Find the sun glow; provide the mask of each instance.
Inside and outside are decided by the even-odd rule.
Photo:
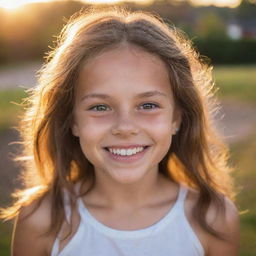
[[[0,0],[0,9],[1,7],[7,10],[13,10],[30,3],[44,2],[48,2],[59,1],[61,0]],[[205,6],[209,5],[213,5],[221,7],[227,6],[230,7],[237,7],[241,2],[241,0],[224,0],[226,1],[220,0],[187,0],[189,1],[195,5],[205,5]],[[151,4],[155,1],[153,0],[78,0],[84,3],[91,4],[112,4],[119,3],[127,1],[128,2],[135,2],[138,4]],[[181,1],[185,1],[183,0],[178,0]]]
[[[193,4],[198,5],[206,5],[204,6],[214,5],[220,7],[233,7],[233,8],[238,6],[241,2],[241,0],[224,0],[226,1],[220,0],[190,0]]]
[[[87,3],[96,4],[107,3],[105,4],[110,3],[117,3],[123,1],[121,0],[83,0],[82,2]]]
[[[0,9],[1,7],[8,10],[12,10],[17,9],[17,8],[29,3],[44,2],[49,2],[53,0],[0,0]]]
[[[57,0],[0,0],[0,9],[1,7],[7,10],[13,10],[30,3],[44,2],[48,2],[59,1]],[[149,4],[153,2],[155,0],[78,0],[84,3],[91,4],[113,4],[122,2],[126,1],[135,2],[139,4]]]
[[[82,0],[82,2],[90,4],[112,4],[117,3],[124,2],[124,0]],[[133,2],[135,2],[139,4],[149,4],[153,2],[155,0],[126,0],[128,3],[128,1]]]

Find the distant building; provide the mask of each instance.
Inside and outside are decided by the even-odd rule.
[[[241,25],[242,27],[242,36],[245,38],[255,38],[256,40],[256,19],[250,19],[242,21]]]
[[[250,19],[246,20],[240,21],[233,22],[235,21],[230,22],[227,27],[227,33],[229,37],[235,40],[237,40],[241,38],[252,38],[256,39],[256,19]]]
[[[228,24],[227,29],[227,33],[228,35],[231,39],[236,40],[240,39],[242,36],[242,29],[240,25],[236,24]]]

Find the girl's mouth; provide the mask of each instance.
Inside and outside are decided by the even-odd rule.
[[[106,152],[107,152],[111,159],[121,162],[127,162],[138,160],[143,157],[147,150],[148,150],[149,146],[138,146],[134,147],[130,147],[126,148],[122,147],[106,147],[104,148]]]

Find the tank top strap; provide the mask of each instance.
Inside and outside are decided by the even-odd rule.
[[[178,196],[177,201],[176,203],[179,208],[184,208],[184,203],[187,195],[188,189],[185,185],[181,184],[179,185],[180,187]]]
[[[77,182],[74,186],[74,190],[77,196],[80,192],[80,189],[82,185],[82,181]]]
[[[64,215],[67,222],[70,223],[71,221],[71,209],[70,196],[68,190],[65,188],[63,188],[62,191],[63,191],[63,195],[64,211]],[[51,253],[51,256],[57,256],[59,253],[59,251],[60,237],[62,233],[63,228],[62,226],[54,242]]]
[[[68,223],[70,224],[71,222],[71,213],[72,215],[71,206],[71,201],[69,191],[65,188],[62,189],[63,193],[64,211],[64,215],[67,222]],[[62,228],[61,228],[59,233],[56,238],[53,245],[51,253],[51,256],[58,256],[59,254],[60,234],[61,236],[62,232]],[[78,194],[80,189],[81,183],[82,182],[77,182],[79,183],[75,184],[74,188],[76,195]]]
[[[69,191],[65,188],[64,187],[63,192],[64,208],[65,216],[68,223],[70,223],[71,219],[71,201]],[[79,182],[75,184],[74,187],[75,194],[78,195],[80,190],[81,184],[81,182]]]
[[[64,199],[63,197],[64,203],[64,211],[67,222],[70,223],[71,219],[71,207],[70,196],[68,190],[64,188],[63,191],[63,195]]]
[[[59,252],[59,237],[57,236],[54,242],[51,252],[51,256],[58,256]]]

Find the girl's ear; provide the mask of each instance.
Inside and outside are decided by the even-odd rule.
[[[172,129],[172,134],[175,135],[178,131],[180,127],[182,119],[181,117],[182,115],[181,116],[181,111],[177,108],[176,107],[173,114]]]
[[[73,124],[71,128],[72,132],[72,133],[74,136],[79,137],[79,134],[77,125],[74,123]]]

